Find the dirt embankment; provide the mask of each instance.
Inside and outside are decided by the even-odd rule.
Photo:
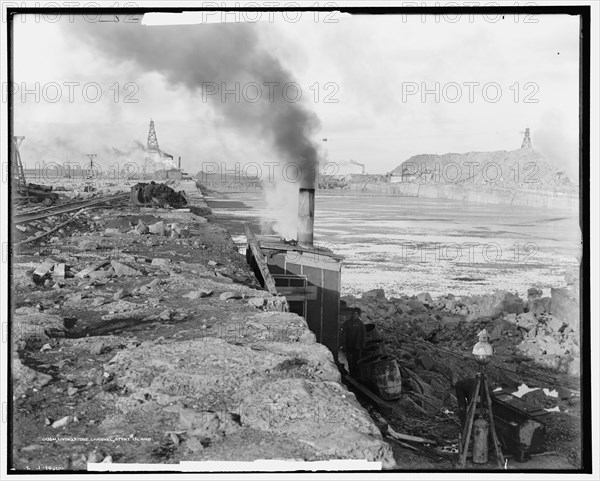
[[[406,160],[387,176],[352,175],[347,178],[346,188],[368,192],[378,192],[393,195],[428,198],[441,198],[469,202],[552,208],[575,210],[579,208],[580,197],[577,185],[578,179],[569,179],[565,173],[559,170],[540,153],[532,149],[518,149],[510,151],[478,152],[416,155]]]
[[[89,211],[57,232],[21,246],[13,260],[12,375],[12,468],[38,470],[86,470],[89,463],[177,463],[181,461],[280,459],[310,460],[361,459],[381,461],[386,468],[395,466],[391,449],[354,395],[343,386],[331,353],[314,339],[303,318],[286,311],[286,300],[262,291],[226,231],[193,211],[123,207]],[[49,219],[30,226],[16,240],[22,240],[62,219]],[[201,198],[196,194],[193,204],[203,208]],[[196,187],[183,185],[186,192]]]
[[[474,185],[495,185],[499,187],[516,187],[540,190],[573,191],[578,179],[569,179],[565,172],[558,169],[542,154],[534,149],[525,148],[508,151],[501,151],[433,154],[423,154],[412,156],[391,172],[393,176],[401,176],[403,181],[422,183],[448,184],[463,185],[467,187]]]

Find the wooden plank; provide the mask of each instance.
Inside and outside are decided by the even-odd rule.
[[[404,441],[408,441],[436,445],[437,443],[435,440],[414,436],[396,432],[390,425],[388,428],[388,434],[392,437],[398,440]]]
[[[48,273],[49,271],[53,269],[54,266],[57,262],[51,259],[47,259],[41,264],[37,267],[33,274],[37,276],[41,277]]]
[[[66,275],[66,264],[64,263],[58,263],[54,268],[54,277],[58,279],[65,279]]]
[[[323,342],[332,352],[336,358],[339,347],[338,335],[339,331],[338,325],[339,309],[340,287],[340,273],[338,272],[323,270],[323,283],[324,287],[322,295],[323,315]]]
[[[420,453],[422,452],[417,448],[407,443],[402,442],[390,436],[386,436],[387,437],[385,438],[401,447]]]
[[[337,260],[342,260],[345,258],[338,254],[334,254],[330,249],[314,246],[311,248],[304,247],[296,245],[286,244],[280,241],[258,239],[257,241],[262,248],[277,251],[291,251],[309,255],[313,257],[319,257],[323,256]]]
[[[289,301],[312,300],[317,300],[317,286],[295,287],[288,287],[278,286],[277,289],[279,295],[285,296]]]
[[[306,285],[306,277],[301,275],[276,274],[273,274],[273,277],[277,286],[302,287]]]
[[[247,225],[245,225],[246,236],[249,246],[256,261],[268,291],[273,295],[277,295],[277,288],[269,270],[266,260],[253,234]]]
[[[352,377],[346,374],[345,379],[356,388],[363,394],[373,401],[376,405],[382,408],[386,408],[392,410],[397,407],[397,404],[386,401],[382,399],[370,390],[364,386],[358,381]]]
[[[79,272],[79,273],[75,274],[75,277],[83,278],[87,276],[92,272],[93,272],[102,267],[103,267],[109,263],[109,261],[108,260],[104,260],[95,263]]]
[[[12,220],[15,224],[20,223],[31,222],[35,220],[39,220],[51,216],[55,216],[78,210],[84,207],[98,206],[111,201],[118,200],[125,200],[129,195],[127,192],[118,194],[96,198],[89,200],[74,202],[51,207],[31,213],[26,213],[14,216]]]
[[[317,288],[317,296],[315,299],[307,301],[306,316],[307,323],[312,332],[315,333],[318,342],[323,344],[323,331],[322,324],[323,314],[322,310],[323,294],[322,284],[323,280],[322,277],[323,269],[312,267],[302,265],[302,272],[307,278],[307,284]]]
[[[295,301],[292,302],[293,308],[293,312],[298,314],[307,319],[307,307],[308,301],[305,300]],[[295,264],[288,264],[284,264],[285,272],[289,275],[295,275],[296,277],[306,279],[302,272],[302,266]],[[289,307],[292,309],[292,306]]]
[[[286,264],[298,264],[304,266],[334,271],[341,271],[341,262],[335,258],[322,254],[291,252],[293,253],[288,252],[285,256]]]

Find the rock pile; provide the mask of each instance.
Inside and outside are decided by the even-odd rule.
[[[342,298],[348,307],[359,307],[362,311],[362,318],[365,323],[375,323],[384,335],[387,350],[429,384],[431,394],[441,399],[448,395],[453,381],[463,376],[472,375],[473,371],[460,355],[469,356],[478,334],[484,327],[490,334],[490,340],[499,358],[529,358],[541,366],[575,376],[579,376],[579,304],[573,288],[551,290],[551,297],[542,297],[542,290],[530,288],[527,301],[507,291],[498,291],[488,295],[457,298],[450,294],[433,299],[427,292],[414,296],[404,296],[387,299],[382,289],[365,292],[360,299],[349,295]],[[516,381],[510,375],[498,373],[495,380],[501,384],[515,386]],[[443,349],[459,355],[443,355]]]
[[[176,208],[181,208],[188,204],[183,192],[177,192],[165,184],[152,181],[149,183],[139,183],[132,187],[131,192],[132,192],[131,196],[139,203],[163,206],[170,206]]]
[[[578,377],[580,373],[580,316],[579,301],[573,289],[552,289],[550,298],[537,297],[529,300],[529,311],[518,316],[507,318],[510,322],[514,322],[519,328],[523,330],[525,339],[518,347],[521,352],[546,367]]]

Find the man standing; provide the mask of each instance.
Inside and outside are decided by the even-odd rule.
[[[348,369],[351,376],[356,377],[357,375],[358,361],[360,358],[366,342],[366,331],[365,326],[360,318],[361,312],[361,308],[354,308],[351,318],[344,322],[342,328],[343,332],[341,337],[342,343],[341,349],[345,354],[348,361]]]
[[[460,379],[454,374],[452,377],[451,383],[454,387],[458,406],[458,414],[462,427],[464,428],[468,412],[468,408],[476,385],[476,377],[469,377]],[[492,382],[489,387],[491,396],[493,401],[493,396],[492,394],[497,387],[502,387],[502,383],[498,382]]]
[[[458,414],[463,430],[466,420],[468,409],[476,383],[476,379],[471,377],[458,380],[453,378],[454,387],[456,395],[458,407]]]

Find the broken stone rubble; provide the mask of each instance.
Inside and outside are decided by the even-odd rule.
[[[111,265],[114,270],[116,276],[138,276],[143,275],[143,271],[135,269],[123,263],[115,261],[111,261]]]
[[[422,350],[422,345],[414,344],[404,334],[436,344],[440,343],[446,348],[468,355],[478,332],[484,327],[488,330],[492,342],[497,344],[498,355],[526,355],[542,366],[575,376],[579,376],[579,309],[570,290],[553,290],[552,303],[556,298],[559,307],[550,312],[550,298],[544,298],[540,289],[531,288],[528,294],[529,299],[526,303],[516,295],[505,291],[497,291],[493,294],[456,299],[452,294],[434,299],[426,292],[415,296],[386,299],[380,290],[365,292],[361,298],[347,296],[342,298],[348,307],[361,307],[364,323],[375,323],[384,333],[387,348],[430,381],[444,384],[446,389],[433,389],[432,391],[443,398],[450,389],[451,376],[444,366],[437,366],[430,354]]]
[[[343,434],[348,446],[327,439],[335,425],[309,430],[299,425],[253,425],[251,416],[241,423],[242,411],[218,414],[219,423],[230,423],[233,428],[232,439],[222,438],[212,426],[218,420],[212,416],[206,429],[201,425],[183,434],[177,422],[164,430],[175,432],[177,449],[188,459],[192,456],[205,456],[213,449],[205,440],[212,436],[215,460],[225,452],[235,460],[248,455],[264,458],[278,451],[271,447],[272,441],[302,434],[305,439],[285,443],[290,450],[287,456],[305,459],[330,459],[332,452],[342,457],[382,460],[387,468],[393,465],[391,450],[384,442],[364,410],[353,400],[348,405],[337,401],[352,395],[339,384],[339,372],[329,387],[307,384],[303,379],[326,379],[331,359],[323,363],[323,351],[331,356],[315,339],[302,318],[289,313],[286,299],[256,289],[258,284],[233,245],[215,250],[216,237],[222,242],[226,237],[203,218],[190,213],[179,212],[175,223],[169,211],[157,213],[154,209],[148,209],[150,216],[164,216],[165,235],[146,234],[144,224],[155,225],[162,221],[143,222],[130,216],[110,221],[110,211],[82,227],[83,241],[73,238],[75,248],[67,255],[61,242],[53,242],[53,248],[62,251],[56,258],[81,276],[62,278],[64,295],[53,291],[40,306],[60,314],[71,312],[76,316],[75,327],[66,328],[66,318],[39,317],[40,324],[34,324],[41,335],[29,337],[19,345],[27,350],[36,344],[38,356],[63,355],[53,380],[40,387],[47,403],[57,402],[48,390],[64,396],[59,403],[70,403],[78,413],[84,396],[91,402],[104,402],[113,409],[122,409],[131,394],[124,390],[120,372],[105,372],[109,358],[128,351],[136,358],[140,349],[147,349],[153,359],[159,361],[162,356],[173,362],[169,353],[178,353],[179,343],[185,343],[176,327],[182,322],[192,334],[181,331],[182,336],[198,336],[194,351],[187,353],[201,359],[207,342],[214,338],[256,360],[252,365],[259,369],[244,376],[261,384],[272,377],[263,378],[259,360],[269,357],[279,361],[270,367],[282,381],[291,376],[290,393],[303,387],[328,391],[328,404],[338,406],[341,417],[363,416],[364,424],[348,425]],[[119,429],[133,429],[138,410],[133,409],[130,416],[95,415],[59,429],[81,430],[83,426],[93,426],[101,436]],[[113,342],[89,329],[113,325],[131,335],[129,328],[140,322],[141,341],[130,341],[115,335],[119,342]],[[162,426],[167,410],[155,411],[156,399],[143,400],[142,429],[147,428],[149,416]],[[228,371],[237,365],[229,363],[228,351],[220,347],[210,351],[214,361]],[[88,447],[82,452],[69,454],[73,468],[84,469],[90,451]],[[212,389],[216,401],[227,398],[218,378]],[[173,330],[159,341],[154,332],[173,325]],[[208,412],[189,404],[181,408],[194,411],[200,417]],[[213,238],[189,239],[185,236],[205,235],[205,231],[215,232]],[[104,238],[107,229],[116,229],[122,233]],[[252,436],[252,442],[236,440],[235,436]],[[38,307],[33,307],[29,317],[40,314]],[[41,246],[38,254],[42,260],[47,254]],[[45,295],[39,286],[33,298]],[[69,383],[55,390],[54,385],[65,381]],[[203,316],[205,308],[217,314]],[[200,376],[194,378],[202,382],[202,370],[195,369]],[[53,348],[38,352],[45,343]],[[158,261],[152,264],[152,259],[169,259],[173,262]],[[58,272],[49,271],[54,279],[58,280]],[[92,336],[73,339],[59,336],[70,336]],[[24,387],[24,393],[30,397],[31,391]],[[55,329],[45,333],[52,323]],[[76,451],[76,442],[68,447]],[[145,449],[150,454],[153,443]],[[155,351],[163,345],[165,351]],[[179,377],[171,376],[175,384]],[[275,384],[268,390],[280,388]],[[56,416],[51,422],[64,418]],[[146,248],[147,238],[152,243]]]

